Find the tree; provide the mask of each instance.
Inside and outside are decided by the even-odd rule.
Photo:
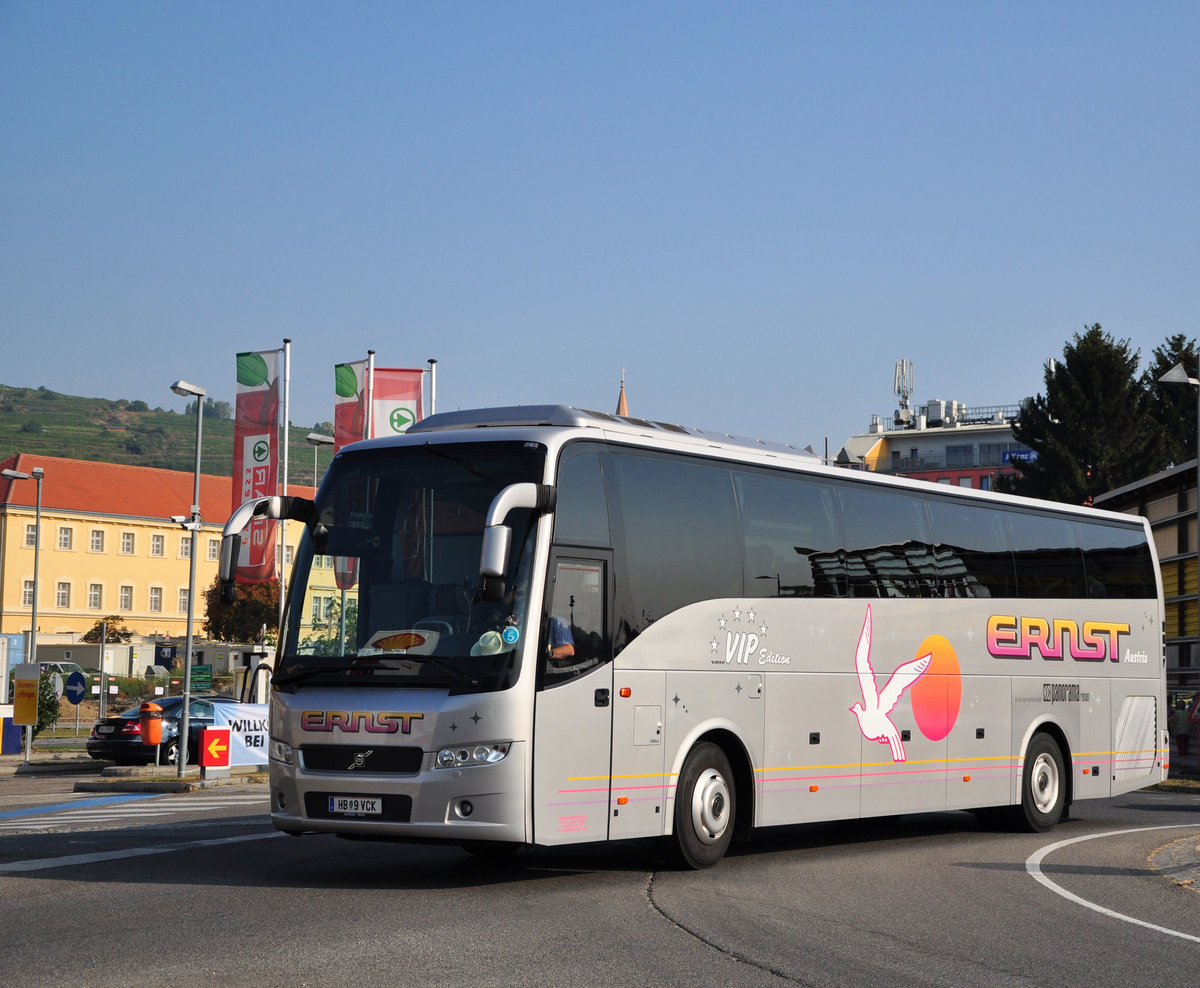
[[[82,635],[80,641],[87,643],[100,643],[102,639],[102,629],[104,633],[103,640],[107,643],[115,643],[128,642],[133,638],[133,634],[124,624],[123,620],[117,615],[110,615],[97,621],[92,628]]]
[[[1181,464],[1196,457],[1197,411],[1197,396],[1192,387],[1160,382],[1160,377],[1180,363],[1190,378],[1196,378],[1200,372],[1200,363],[1195,340],[1189,340],[1182,334],[1175,334],[1154,350],[1154,360],[1143,375],[1143,384],[1151,396],[1152,414],[1162,428],[1168,463]]]
[[[1016,493],[1069,503],[1089,503],[1094,495],[1111,490],[1162,469],[1169,462],[1162,429],[1152,415],[1151,396],[1137,370],[1140,353],[1131,349],[1130,340],[1115,341],[1098,323],[1088,326],[1064,347],[1062,361],[1048,365],[1045,374],[1045,392],[1025,403],[1013,428],[1014,438],[1036,452],[1037,459],[1017,463],[1018,475],[1010,486]]]
[[[231,605],[221,602],[221,586],[219,578],[215,578],[204,592],[205,616],[203,626],[205,634],[211,639],[228,642],[253,642],[259,640],[261,628],[266,627],[266,640],[273,642],[277,633],[279,610],[279,585],[277,581],[253,584],[239,584],[235,601]]]
[[[33,727],[32,733],[34,737],[57,721],[60,711],[60,699],[55,693],[51,673],[42,673],[39,678],[38,702],[37,711],[37,723]]]
[[[321,656],[342,655],[346,652],[341,636],[341,601],[337,596],[329,600],[329,606],[324,620],[313,624],[313,634],[305,637],[300,643],[302,648],[312,650],[312,654]],[[358,602],[356,597],[347,597],[345,605],[345,640],[352,643],[357,641]]]

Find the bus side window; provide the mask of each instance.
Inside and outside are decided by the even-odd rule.
[[[938,595],[937,577],[929,527],[923,500],[898,491],[846,484],[840,487],[839,497],[846,540],[846,563],[851,597],[929,597]]]
[[[1017,594],[1023,598],[1084,598],[1088,596],[1082,556],[1075,524],[1058,518],[1021,511],[1008,514],[1017,576]]]
[[[837,533],[835,497],[831,486],[801,476],[739,470],[734,472],[734,481],[742,524],[745,585],[745,595],[753,597],[841,596],[840,538]]]
[[[928,502],[933,531],[935,551],[943,596],[964,598],[999,598],[1015,596],[1015,578],[1011,553],[1008,548],[1004,516],[987,504],[960,503],[946,499],[936,498]]]

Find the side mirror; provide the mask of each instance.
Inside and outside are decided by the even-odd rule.
[[[507,486],[497,494],[490,505],[485,524],[481,551],[480,572],[485,579],[503,577],[507,567],[511,543],[511,529],[503,523],[510,511],[519,508],[527,508],[539,511],[552,511],[556,503],[556,489],[551,486],[526,482]]]
[[[236,595],[236,577],[237,561],[241,545],[241,536],[247,525],[256,517],[302,521],[319,539],[327,535],[321,526],[314,502],[308,499],[288,496],[268,496],[248,499],[238,507],[223,528],[219,562],[218,575],[221,585],[221,600],[225,603],[232,603]]]

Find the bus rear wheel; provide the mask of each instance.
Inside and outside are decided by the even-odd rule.
[[[1021,787],[1021,804],[1012,808],[1012,821],[1016,829],[1039,833],[1048,831],[1058,823],[1064,812],[1066,785],[1063,756],[1058,744],[1048,734],[1040,733],[1033,737],[1026,752]]]
[[[670,854],[677,865],[695,870],[713,866],[724,856],[733,836],[736,813],[736,795],[730,763],[721,748],[711,742],[704,742],[690,752],[680,773],[676,790],[673,840]]]

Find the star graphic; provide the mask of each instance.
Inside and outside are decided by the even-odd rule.
[[[752,607],[747,614],[748,619],[752,624],[755,620],[755,612]]]
[[[973,643],[973,639],[975,634],[972,628],[968,628],[966,635],[969,641]]]
[[[723,631],[726,627],[727,623],[727,619],[723,616],[721,616],[718,621],[719,628]]]
[[[733,613],[735,621],[740,621],[742,613],[740,607],[735,608]]]
[[[476,711],[470,719],[477,725],[481,718],[477,711]]]
[[[673,698],[673,703],[677,706],[679,705],[680,701],[681,698],[676,694]]]
[[[740,683],[741,682],[738,682],[735,687],[735,691],[740,695],[743,689]]]
[[[458,728],[455,722],[450,725],[450,729],[452,732],[456,732]]]
[[[718,650],[719,644],[715,639],[709,642],[711,652],[715,654]]]
[[[760,634],[765,635],[767,634],[768,628],[765,623],[760,626]]]

